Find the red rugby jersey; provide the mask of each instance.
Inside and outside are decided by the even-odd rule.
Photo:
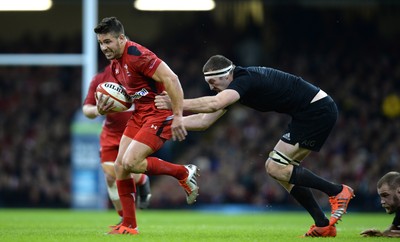
[[[161,93],[165,89],[163,84],[152,79],[152,77],[162,60],[158,58],[155,54],[145,47],[132,41],[127,41],[123,55],[120,59],[113,60],[111,66],[113,74],[117,81],[125,87],[129,95],[133,97],[135,103],[153,103],[155,96]]]

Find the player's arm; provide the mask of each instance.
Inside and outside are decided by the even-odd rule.
[[[394,225],[393,223],[387,230],[383,231],[383,235],[386,237],[400,237],[400,231],[399,227]]]
[[[360,235],[364,237],[381,237],[383,236],[383,232],[379,231],[381,230],[375,229],[368,229],[366,230],[361,232]]]
[[[240,96],[238,92],[232,89],[226,89],[213,96],[207,96],[191,99],[185,99],[184,102],[184,107],[183,105],[184,110],[191,111],[197,113],[209,113],[224,109],[230,105],[234,103],[240,99]]]
[[[400,237],[400,210],[398,209],[392,223],[388,229],[383,232],[384,235],[388,237]]]
[[[203,131],[207,129],[227,111],[224,108],[223,110],[219,110],[213,113],[202,113],[185,116],[183,118],[183,122],[186,129],[190,131]]]
[[[100,116],[100,113],[99,113],[96,105],[88,104],[84,104],[82,107],[83,114],[88,118],[91,119],[97,118],[95,117]]]
[[[165,89],[168,93],[171,101],[171,107],[174,117],[173,122],[171,127],[173,135],[173,140],[177,139],[180,141],[185,139],[187,132],[183,125],[182,117],[183,115],[183,90],[179,81],[178,77],[168,66],[165,62],[161,62],[152,77],[156,81],[163,82]]]
[[[84,102],[83,101],[82,111],[85,116],[90,119],[94,119],[101,114],[98,112],[96,104],[97,102],[95,91],[101,77],[101,73],[97,73],[93,78],[90,83]]]
[[[156,70],[152,78],[156,81],[163,82],[164,86],[170,97],[172,110],[174,115],[182,117],[183,113],[183,91],[177,75],[169,68],[165,62],[161,62],[157,69]]]
[[[88,104],[83,105],[82,110],[85,116],[89,118],[93,119],[98,116],[105,115],[109,113],[114,113],[116,112],[112,110],[114,101],[108,103],[109,96],[101,94],[99,98],[96,97],[97,102],[96,105]]]
[[[98,97],[96,94],[96,91],[97,87],[101,81],[104,76],[103,73],[97,73],[93,78],[90,83],[88,91],[82,107],[82,111],[84,115],[88,118],[93,119],[97,117],[98,116],[103,115],[110,111],[111,111],[113,102],[111,102],[107,105],[108,100],[109,98],[110,97],[102,94]]]
[[[187,111],[198,113],[211,113],[220,110],[224,109],[230,105],[234,103],[240,99],[240,96],[238,92],[232,89],[227,89],[220,92],[214,96],[207,96],[191,99],[184,99],[183,104],[183,109]],[[169,99],[168,95],[164,94],[165,95],[160,95],[156,97],[155,102],[156,107],[160,109],[170,109]]]
[[[365,237],[400,237],[400,231],[398,227],[392,224],[389,228],[383,231],[381,231],[377,229],[369,229],[362,232],[360,234]]]

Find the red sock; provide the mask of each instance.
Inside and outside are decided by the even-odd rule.
[[[135,183],[133,178],[128,178],[130,179],[120,180],[116,180],[116,182],[118,190],[123,211],[123,218],[122,225],[128,227],[135,228],[137,227],[135,207],[135,194],[136,190]]]
[[[118,210],[117,212],[121,218],[122,216],[123,218],[123,211],[122,210]]]
[[[164,161],[164,160],[154,157],[147,157],[147,169],[145,173],[148,175],[169,175],[174,177],[179,180],[181,180],[187,177],[187,170],[183,165],[179,165]]]
[[[143,174],[140,174],[140,178],[139,179],[136,183],[136,185],[140,186],[145,184],[146,180],[148,179],[147,175]]]

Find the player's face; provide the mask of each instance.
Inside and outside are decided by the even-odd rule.
[[[123,41],[124,37],[125,36],[121,35],[117,37],[116,36],[111,34],[112,33],[108,33],[106,34],[97,34],[97,37],[100,48],[103,53],[108,60],[117,59],[121,57],[123,52]]]
[[[384,184],[379,188],[377,189],[381,200],[381,204],[388,214],[391,214],[396,212],[400,210],[400,187],[395,190],[389,188],[388,184]]]
[[[226,89],[231,81],[232,75],[229,75],[225,76],[213,78],[208,79],[208,78],[205,79],[209,86],[211,91],[212,90],[218,92],[220,92]]]

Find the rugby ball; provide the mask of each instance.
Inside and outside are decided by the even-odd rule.
[[[132,98],[128,94],[123,86],[117,83],[111,82],[106,82],[99,84],[96,89],[96,94],[97,98],[100,98],[100,95],[103,94],[103,99],[105,94],[106,95],[110,97],[108,101],[108,103],[114,101],[112,111],[119,112],[125,111],[125,110],[129,109],[132,105]]]

